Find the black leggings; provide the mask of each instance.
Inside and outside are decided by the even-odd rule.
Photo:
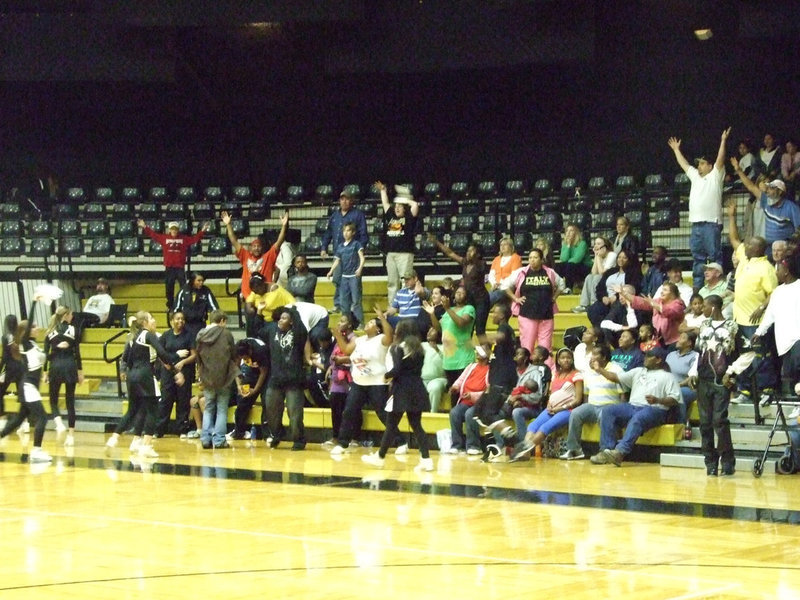
[[[6,368],[5,375],[5,380],[0,385],[0,416],[5,414],[4,396],[5,396],[11,383],[14,383],[16,387],[18,399],[21,405],[25,403],[24,386],[24,378],[25,374],[24,370],[19,373],[17,377],[13,370]]]
[[[34,447],[41,447],[47,419],[43,405],[41,401],[31,402],[20,402],[20,411],[8,421],[5,427],[0,433],[0,438],[5,437],[17,429],[23,422],[27,418],[29,422],[34,428]]]
[[[347,394],[343,392],[332,392],[329,394],[329,398],[332,420],[332,435],[334,439],[338,440],[344,411],[346,402]]]
[[[386,428],[383,435],[379,451],[379,456],[384,459],[389,448],[399,435],[398,425],[403,416],[403,412],[391,412],[386,414]],[[419,446],[420,454],[423,459],[429,458],[429,449],[426,435],[421,423],[421,412],[406,412],[408,420]]]
[[[58,404],[58,398],[62,383],[65,388],[65,397],[68,416],[68,424],[69,428],[74,428],[76,423],[75,400],[75,396],[76,382],[68,382],[61,378],[56,377],[50,379],[49,388],[49,395],[51,411],[51,415],[54,417],[60,416]]]
[[[132,370],[128,374],[128,389],[129,403],[127,412],[122,418],[114,432],[121,435],[133,425],[135,436],[145,435],[152,436],[155,432],[158,416],[158,397],[155,391],[155,381],[149,366]]]

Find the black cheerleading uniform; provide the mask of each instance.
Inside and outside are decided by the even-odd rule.
[[[164,348],[156,334],[148,330],[142,330],[135,338],[127,342],[122,359],[127,373],[128,409],[115,429],[116,434],[123,434],[133,423],[135,436],[147,435],[151,437],[154,433],[158,417],[158,399],[160,395],[155,370],[156,358],[171,367],[176,363],[175,355],[171,354]]]
[[[70,323],[62,321],[51,331],[47,335],[45,339],[45,351],[49,365],[48,372],[51,413],[54,418],[60,416],[58,406],[58,398],[61,386],[64,384],[69,428],[74,428],[76,419],[75,408],[75,390],[78,380],[78,371],[82,370],[82,364],[77,329]]]

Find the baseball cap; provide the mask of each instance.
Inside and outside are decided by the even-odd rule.
[[[167,228],[169,229],[176,228],[174,229],[179,229],[179,223],[176,221],[171,221],[167,224]]]
[[[784,182],[781,180],[777,179],[772,181],[768,184],[768,187],[776,188],[784,192],[786,192],[786,186]]]
[[[666,349],[660,346],[656,346],[646,352],[646,356],[652,356],[660,358],[663,361],[666,357],[668,353]]]
[[[414,277],[417,277],[417,274],[415,270],[412,269],[407,271],[403,274],[402,279],[406,279]]]
[[[715,262],[711,262],[703,266],[704,271],[705,270],[716,270],[722,273],[724,272],[722,267],[719,263]]]

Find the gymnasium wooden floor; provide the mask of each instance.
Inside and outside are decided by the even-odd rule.
[[[419,457],[414,450],[402,462],[389,455],[384,471],[365,466],[360,459],[361,450],[336,461],[316,444],[302,452],[254,447],[240,440],[231,450],[203,451],[198,443],[168,438],[156,442],[161,458],[141,463],[121,449],[106,459],[101,434],[79,433],[70,457],[48,431],[44,448],[57,456],[52,465],[29,465],[21,439],[14,435],[0,442],[0,600],[54,598],[323,598],[327,600],[358,598],[586,598],[599,599],[800,598],[800,478],[737,472],[733,478],[707,478],[702,471],[628,463],[621,468],[543,459],[497,466],[462,457],[434,457],[438,470],[421,476],[412,470]]]

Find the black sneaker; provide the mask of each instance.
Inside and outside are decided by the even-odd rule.
[[[306,442],[294,442],[291,448],[292,451],[300,451],[304,450],[306,446]]]
[[[220,444],[221,445],[214,446],[214,449],[224,449],[231,448],[230,444],[226,441],[225,441]]]
[[[213,447],[211,443],[209,442],[205,442],[207,443],[202,443],[203,450],[204,449],[210,449]]]

